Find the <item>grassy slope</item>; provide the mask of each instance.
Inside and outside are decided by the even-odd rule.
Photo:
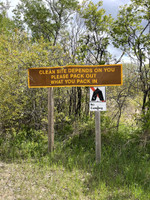
[[[0,199],[22,199],[26,200],[35,199],[63,199],[76,200],[80,199],[87,200],[85,199],[116,200],[146,200],[150,199],[150,166],[149,147],[141,147],[137,139],[135,138],[129,138],[128,133],[124,131],[120,134],[108,134],[102,136],[102,159],[101,164],[97,165],[95,162],[94,137],[91,133],[85,133],[81,135],[70,138],[64,142],[58,141],[56,143],[56,149],[54,153],[50,155],[41,156],[45,150],[43,145],[43,151],[41,154],[41,145],[39,149],[39,153],[32,158],[30,154],[31,145],[28,144],[29,148],[29,153],[26,149],[26,159],[20,159],[17,148],[13,155],[14,160],[10,159],[6,163],[7,158],[2,156],[3,160],[0,166]],[[20,155],[23,157],[22,153],[23,149],[20,149]]]

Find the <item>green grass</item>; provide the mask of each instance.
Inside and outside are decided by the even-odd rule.
[[[35,141],[30,139],[25,141],[21,139],[18,143],[14,140],[13,154],[11,150],[12,146],[7,142],[1,144],[2,152],[0,170],[1,175],[0,190],[0,199],[29,199],[54,199],[59,200],[63,199],[76,200],[80,199],[87,200],[136,200],[146,200],[150,199],[150,146],[143,147],[137,138],[127,129],[123,128],[120,133],[112,133],[102,134],[102,157],[100,165],[95,163],[95,147],[94,136],[91,131],[87,131],[75,136],[62,141],[61,138],[56,137],[55,146],[55,151],[49,155],[47,153],[47,142],[45,137],[40,133],[36,133]]]

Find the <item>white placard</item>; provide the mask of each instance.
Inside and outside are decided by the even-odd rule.
[[[106,111],[106,91],[105,87],[90,87],[90,111]]]

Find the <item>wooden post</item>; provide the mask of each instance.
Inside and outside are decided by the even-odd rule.
[[[54,103],[53,92],[53,88],[48,88],[48,152],[52,152],[54,149]]]
[[[99,163],[100,163],[101,159],[101,136],[100,121],[100,113],[101,112],[97,111],[95,113],[95,139],[96,147],[95,145],[96,155],[96,162]]]

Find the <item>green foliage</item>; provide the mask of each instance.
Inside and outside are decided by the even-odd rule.
[[[146,140],[144,141],[146,146],[147,142],[148,144],[150,140],[150,101],[148,101],[146,105],[147,111],[146,109],[146,113],[143,113],[141,117],[141,131],[139,131],[143,133],[141,134],[145,137],[142,139]]]
[[[150,68],[149,57],[149,48],[150,38],[149,23],[150,17],[149,13],[150,7],[150,1],[144,0],[142,1],[132,0],[132,4],[126,5],[120,8],[118,16],[116,21],[114,21],[111,33],[112,35],[112,40],[115,47],[119,48],[124,52],[125,52],[131,57],[135,59],[136,58],[138,65],[138,79],[140,86],[140,88],[143,93],[143,103],[142,107],[143,113],[145,112],[146,108],[147,101],[149,94],[150,90],[149,79],[149,72]],[[147,65],[147,61],[148,63],[148,68]]]
[[[72,12],[73,11],[78,8],[78,2],[75,0],[68,0],[70,1],[63,0],[53,1],[51,0],[47,2],[40,0],[37,1],[33,0],[32,1],[26,0],[21,0],[21,2],[14,11],[16,24],[19,28],[25,28],[25,25],[29,26],[28,27],[32,32],[32,34],[33,38],[37,38],[38,39],[42,36],[47,40],[53,42],[54,46],[56,44],[60,31],[60,30],[66,26]],[[23,13],[23,18],[22,16]]]
[[[8,2],[6,3],[0,2],[0,35],[1,33],[10,34],[12,32],[15,27],[14,21],[10,19],[7,17],[7,13],[9,8],[9,4]]]
[[[80,41],[79,39],[80,45],[78,51],[78,60],[90,64],[104,64],[109,61],[107,60],[110,58],[110,54],[107,49],[108,46],[110,42],[110,36],[109,38],[110,33],[110,29],[112,21],[112,20],[111,16],[109,16],[105,15],[105,11],[102,7],[101,9],[102,3],[100,0],[97,4],[92,3],[94,2],[88,1],[89,2],[84,1],[80,11],[80,15],[83,20],[84,20],[85,28],[84,34],[80,37]]]
[[[11,131],[13,132],[7,132],[5,137],[1,135],[1,139],[0,143],[1,149],[0,153],[1,155],[1,159],[8,159],[8,160],[21,158],[24,159],[30,158],[34,157],[34,158],[38,157],[39,158],[47,153],[47,136],[41,131],[35,131],[31,129],[29,130],[25,130],[25,129],[18,132],[17,132],[14,130]]]
[[[105,14],[105,10],[103,8],[99,8],[102,6],[102,2],[101,1],[96,4],[92,3],[94,2],[89,2],[86,6],[86,2],[84,5],[83,3],[83,9],[81,11],[81,16],[82,16],[84,20],[85,18],[85,23],[87,27],[88,30],[92,32],[94,31],[99,32],[97,31],[102,32],[106,31],[106,33],[109,29],[110,24],[111,20],[110,16],[104,15]]]
[[[58,63],[63,63],[67,57],[67,54],[62,54],[62,50],[59,46],[53,47],[50,43],[46,42],[42,38],[34,43],[27,37],[25,33],[21,33],[17,31],[14,35],[10,35],[9,38],[6,34],[1,34],[0,41],[0,78],[0,106],[1,114],[0,116],[1,122],[0,126],[2,131],[9,130],[13,128],[19,129],[25,125],[37,129],[44,127],[40,125],[42,120],[46,119],[47,105],[47,90],[41,89],[28,89],[27,76],[27,69],[30,67],[40,67],[55,66],[60,64]]]

